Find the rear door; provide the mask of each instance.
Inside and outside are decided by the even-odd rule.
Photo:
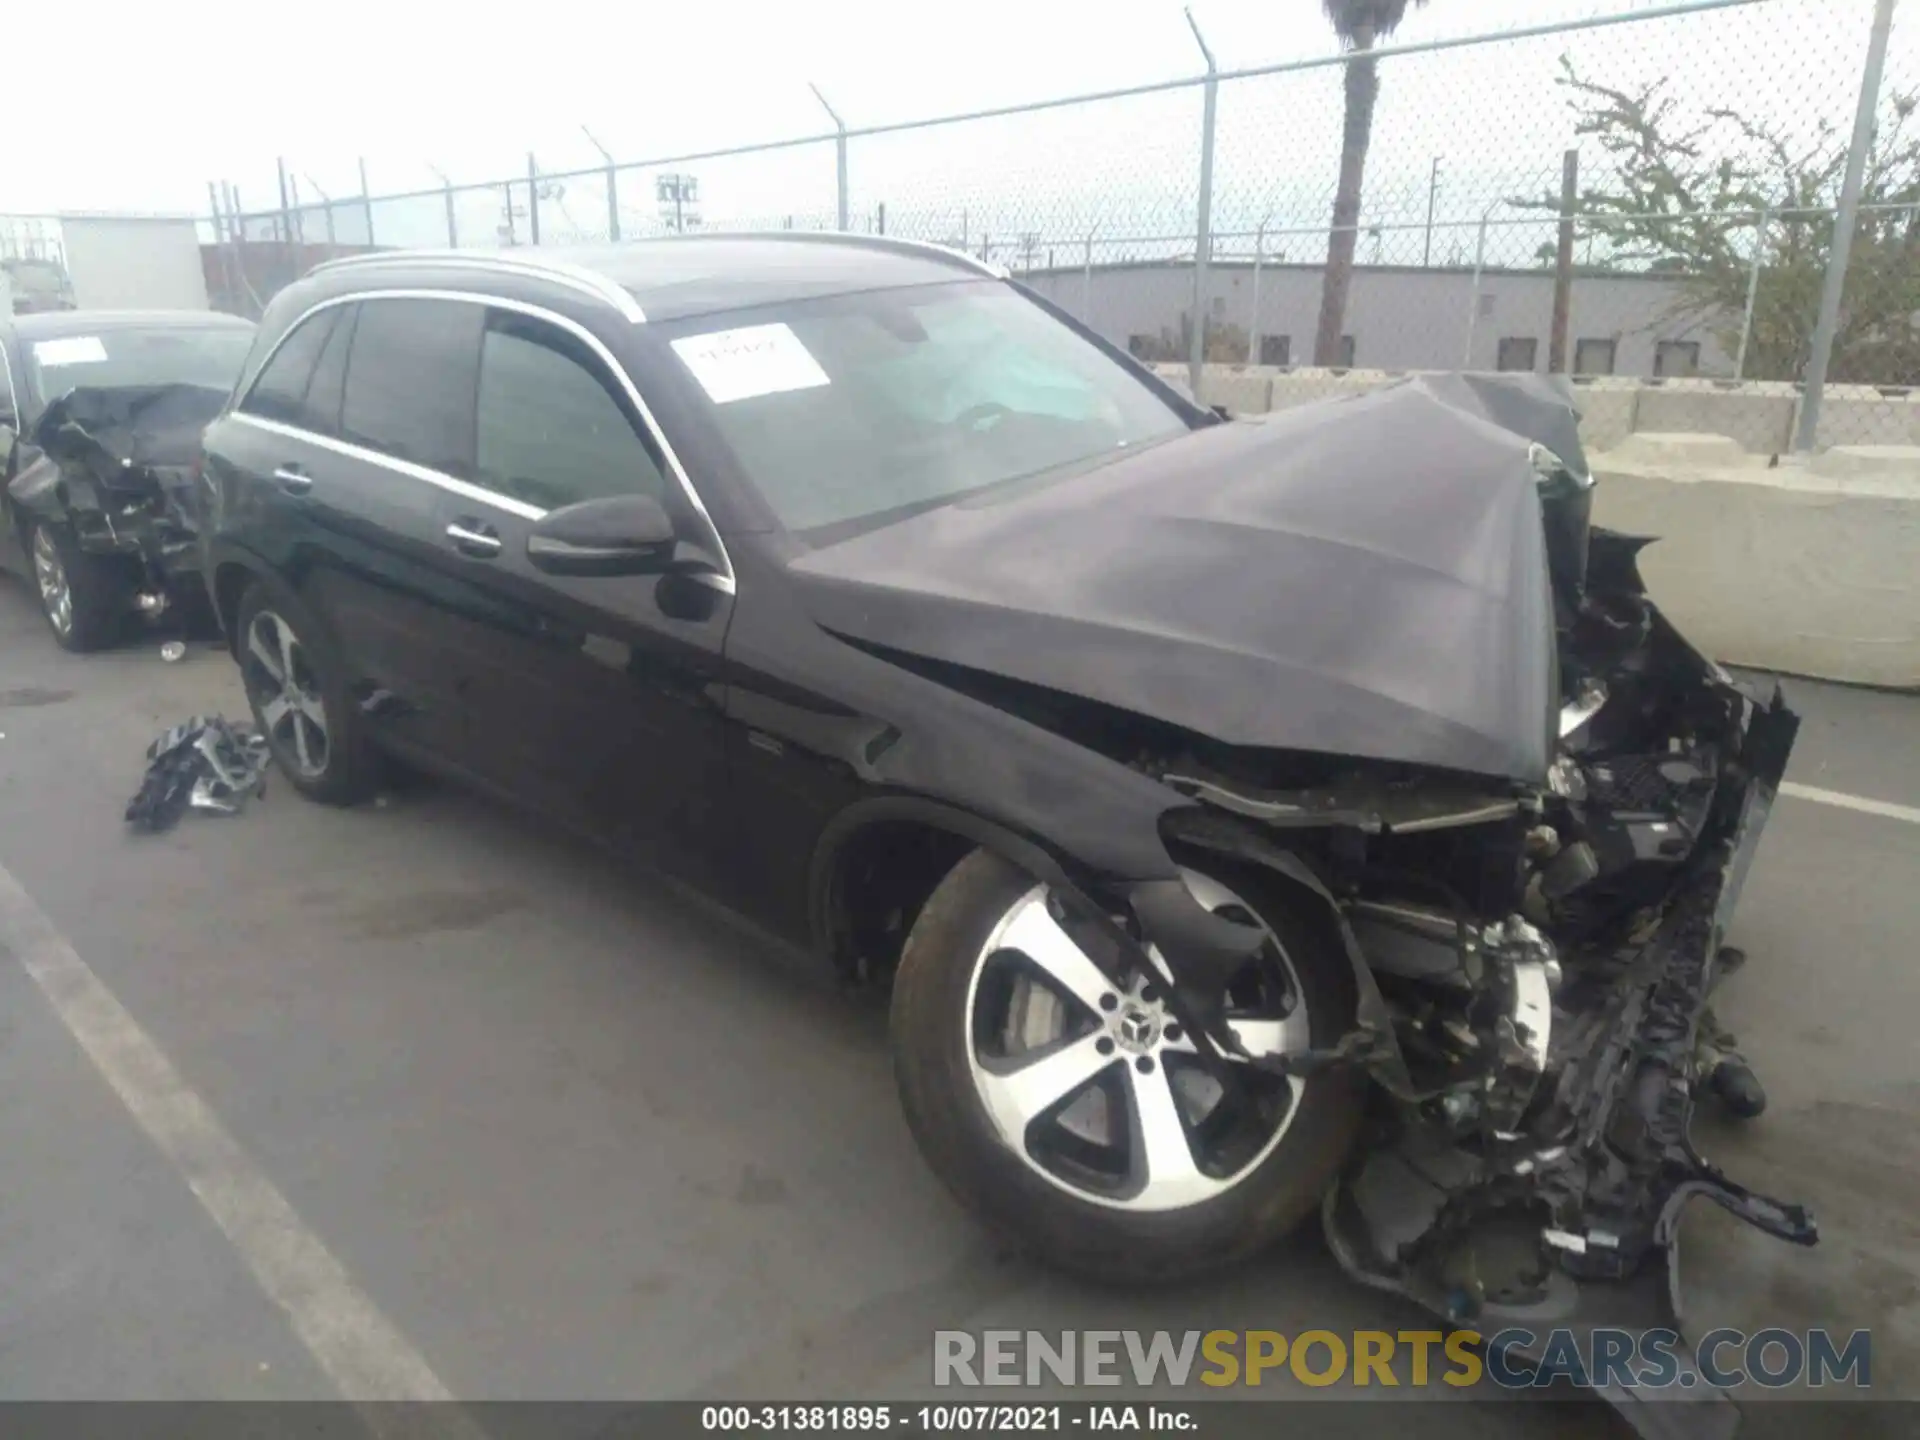
[[[579,578],[545,575],[527,560],[527,537],[542,514],[580,501],[636,491],[652,493],[677,517],[690,507],[607,358],[577,325],[555,316],[502,307],[489,310],[479,353],[475,492],[443,498],[444,541],[479,601],[452,615],[448,639],[468,704],[475,768],[499,786],[564,821],[705,882],[715,861],[722,807],[720,658],[732,597],[684,576]]]
[[[222,530],[242,537],[304,600],[326,626],[348,672],[350,690],[384,740],[412,751],[458,757],[464,736],[454,676],[439,648],[440,616],[455,576],[441,536],[441,499],[471,473],[473,392],[482,310],[473,304],[432,299],[374,297],[318,309],[297,324],[270,358],[230,425],[209,436],[209,464],[229,464],[245,474]]]

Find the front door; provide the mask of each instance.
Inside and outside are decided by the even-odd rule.
[[[527,558],[527,539],[542,514],[580,501],[639,491],[655,494],[672,514],[684,507],[649,436],[605,362],[569,324],[500,307],[488,311],[481,341],[473,493],[444,496],[437,521],[448,553],[457,557],[467,603],[447,616],[446,642],[465,702],[472,767],[479,775],[557,818],[705,883],[716,863],[724,796],[721,741],[721,656],[732,597],[687,576],[576,578],[543,574]]]

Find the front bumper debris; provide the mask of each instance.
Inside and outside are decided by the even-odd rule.
[[[158,833],[172,828],[189,809],[224,815],[240,814],[249,799],[263,796],[269,752],[265,738],[246,725],[233,725],[221,717],[195,717],[158,735],[147,749],[148,766],[138,790],[126,806],[124,819],[136,833]]]
[[[1400,1293],[1485,1336],[1516,1328],[1544,1340],[1548,1330],[1571,1331],[1585,1356],[1597,1329],[1679,1332],[1682,1317],[1677,1268],[1677,1232],[1686,1203],[1702,1196],[1768,1233],[1803,1246],[1817,1242],[1817,1227],[1808,1209],[1748,1191],[1699,1154],[1689,1136],[1696,1089],[1709,1075],[1718,1037],[1707,1004],[1725,955],[1723,940],[1800,722],[1776,692],[1768,704],[1751,703],[1740,753],[1722,785],[1689,876],[1677,887],[1656,929],[1621,968],[1600,980],[1607,992],[1554,1023],[1553,1088],[1514,1132],[1491,1128],[1475,1152],[1415,1126],[1366,1154],[1326,1199],[1322,1216],[1331,1247],[1348,1272],[1366,1284]],[[1578,1377],[1619,1408],[1642,1435],[1707,1440],[1732,1434],[1738,1409],[1676,1353],[1680,1373],[1656,1392],[1621,1383],[1617,1373]],[[1522,1364],[1541,1358],[1522,1343],[1511,1350]]]

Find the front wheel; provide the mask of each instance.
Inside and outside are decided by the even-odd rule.
[[[132,587],[120,557],[96,555],[82,550],[67,529],[58,523],[28,522],[25,538],[41,611],[57,643],[71,651],[84,653],[106,648],[121,639],[127,630]]]
[[[941,883],[915,923],[896,976],[892,1015],[896,1075],[909,1124],[932,1167],[963,1202],[1053,1264],[1099,1279],[1176,1279],[1229,1265],[1274,1242],[1311,1213],[1349,1151],[1360,1117],[1358,1077],[1338,1070],[1288,1078],[1233,1061],[1241,1097],[1225,1093],[1166,1006],[1164,977],[1140,975],[1117,981],[1103,974],[1053,917],[1047,888],[995,854],[977,850]],[[1350,969],[1338,942],[1310,902],[1266,876],[1222,870],[1220,877],[1186,871],[1188,887],[1209,910],[1264,929],[1268,942],[1228,984],[1227,1021],[1250,1056],[1280,1054],[1333,1045],[1352,1016]]]
[[[347,696],[342,668],[323,629],[301,601],[281,585],[261,580],[250,585],[238,608],[236,656],[255,722],[278,766],[294,787],[312,799],[333,803],[350,803],[369,794],[373,784],[372,758],[362,733],[358,709]]]

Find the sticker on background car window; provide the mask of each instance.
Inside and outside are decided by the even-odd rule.
[[[42,368],[73,364],[100,363],[108,358],[103,342],[96,336],[78,336],[37,341],[32,348],[35,360]]]
[[[776,393],[830,385],[829,376],[785,323],[773,323],[682,338],[672,341],[672,347],[714,403],[719,404]]]

